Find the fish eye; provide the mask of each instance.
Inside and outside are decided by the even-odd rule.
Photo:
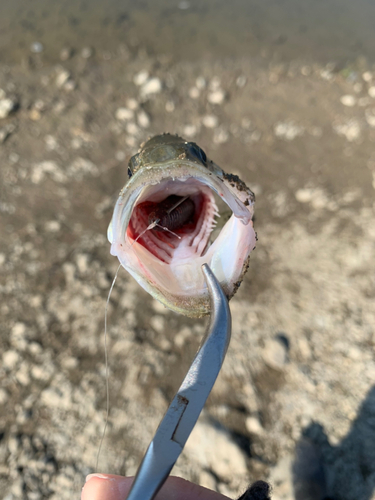
[[[128,177],[131,178],[133,174],[133,173],[129,165],[128,167],[128,171],[127,169]]]
[[[190,152],[200,161],[204,164],[206,164],[207,160],[207,158],[206,154],[198,145],[194,143],[190,143]]]

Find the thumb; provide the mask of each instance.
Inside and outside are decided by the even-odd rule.
[[[81,500],[125,500],[130,490],[134,478],[113,475],[97,474],[92,474],[86,477],[86,482],[82,491]],[[169,477],[166,482],[162,487],[155,499],[156,500],[229,500],[227,497],[213,491],[190,482],[178,477]]]

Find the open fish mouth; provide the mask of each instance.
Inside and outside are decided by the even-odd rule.
[[[202,149],[195,144],[173,135],[163,134],[150,139],[141,148],[139,153],[131,158],[129,165],[130,179],[120,193],[108,231],[108,238],[112,244],[111,252],[139,283],[144,289],[171,309],[189,316],[196,317],[208,314],[210,310],[209,297],[201,267],[204,263],[208,264],[221,284],[228,298],[235,293],[247,268],[249,253],[255,246],[256,238],[252,223],[254,196],[250,189],[236,176],[226,174],[206,156]],[[233,213],[214,240],[213,233],[220,215],[214,193],[225,202]]]

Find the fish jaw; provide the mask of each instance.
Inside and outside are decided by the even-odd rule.
[[[225,174],[221,169],[211,162],[209,168],[199,162],[191,161],[187,158],[177,159],[173,158],[169,161],[164,161],[139,168],[121,191],[108,232],[108,237],[111,243],[111,254],[117,257],[122,265],[146,291],[170,309],[191,317],[200,317],[210,313],[210,299],[202,271],[202,264],[208,264],[223,288],[228,298],[232,297],[238,287],[247,268],[248,257],[256,242],[252,221],[254,197],[249,189],[236,177]],[[147,230],[147,215],[142,210],[149,203],[159,203],[171,194],[183,197],[189,197],[195,204],[195,221],[179,229],[172,234]],[[233,211],[232,215],[214,242],[210,243],[210,237],[215,224],[215,218],[218,214],[214,195],[215,191]]]

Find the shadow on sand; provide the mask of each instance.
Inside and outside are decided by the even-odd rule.
[[[335,446],[330,445],[329,438],[320,424],[314,423],[306,428],[296,448],[296,457],[293,467],[293,481],[296,500],[371,500],[375,498],[375,385],[368,393],[349,432],[339,445]]]

